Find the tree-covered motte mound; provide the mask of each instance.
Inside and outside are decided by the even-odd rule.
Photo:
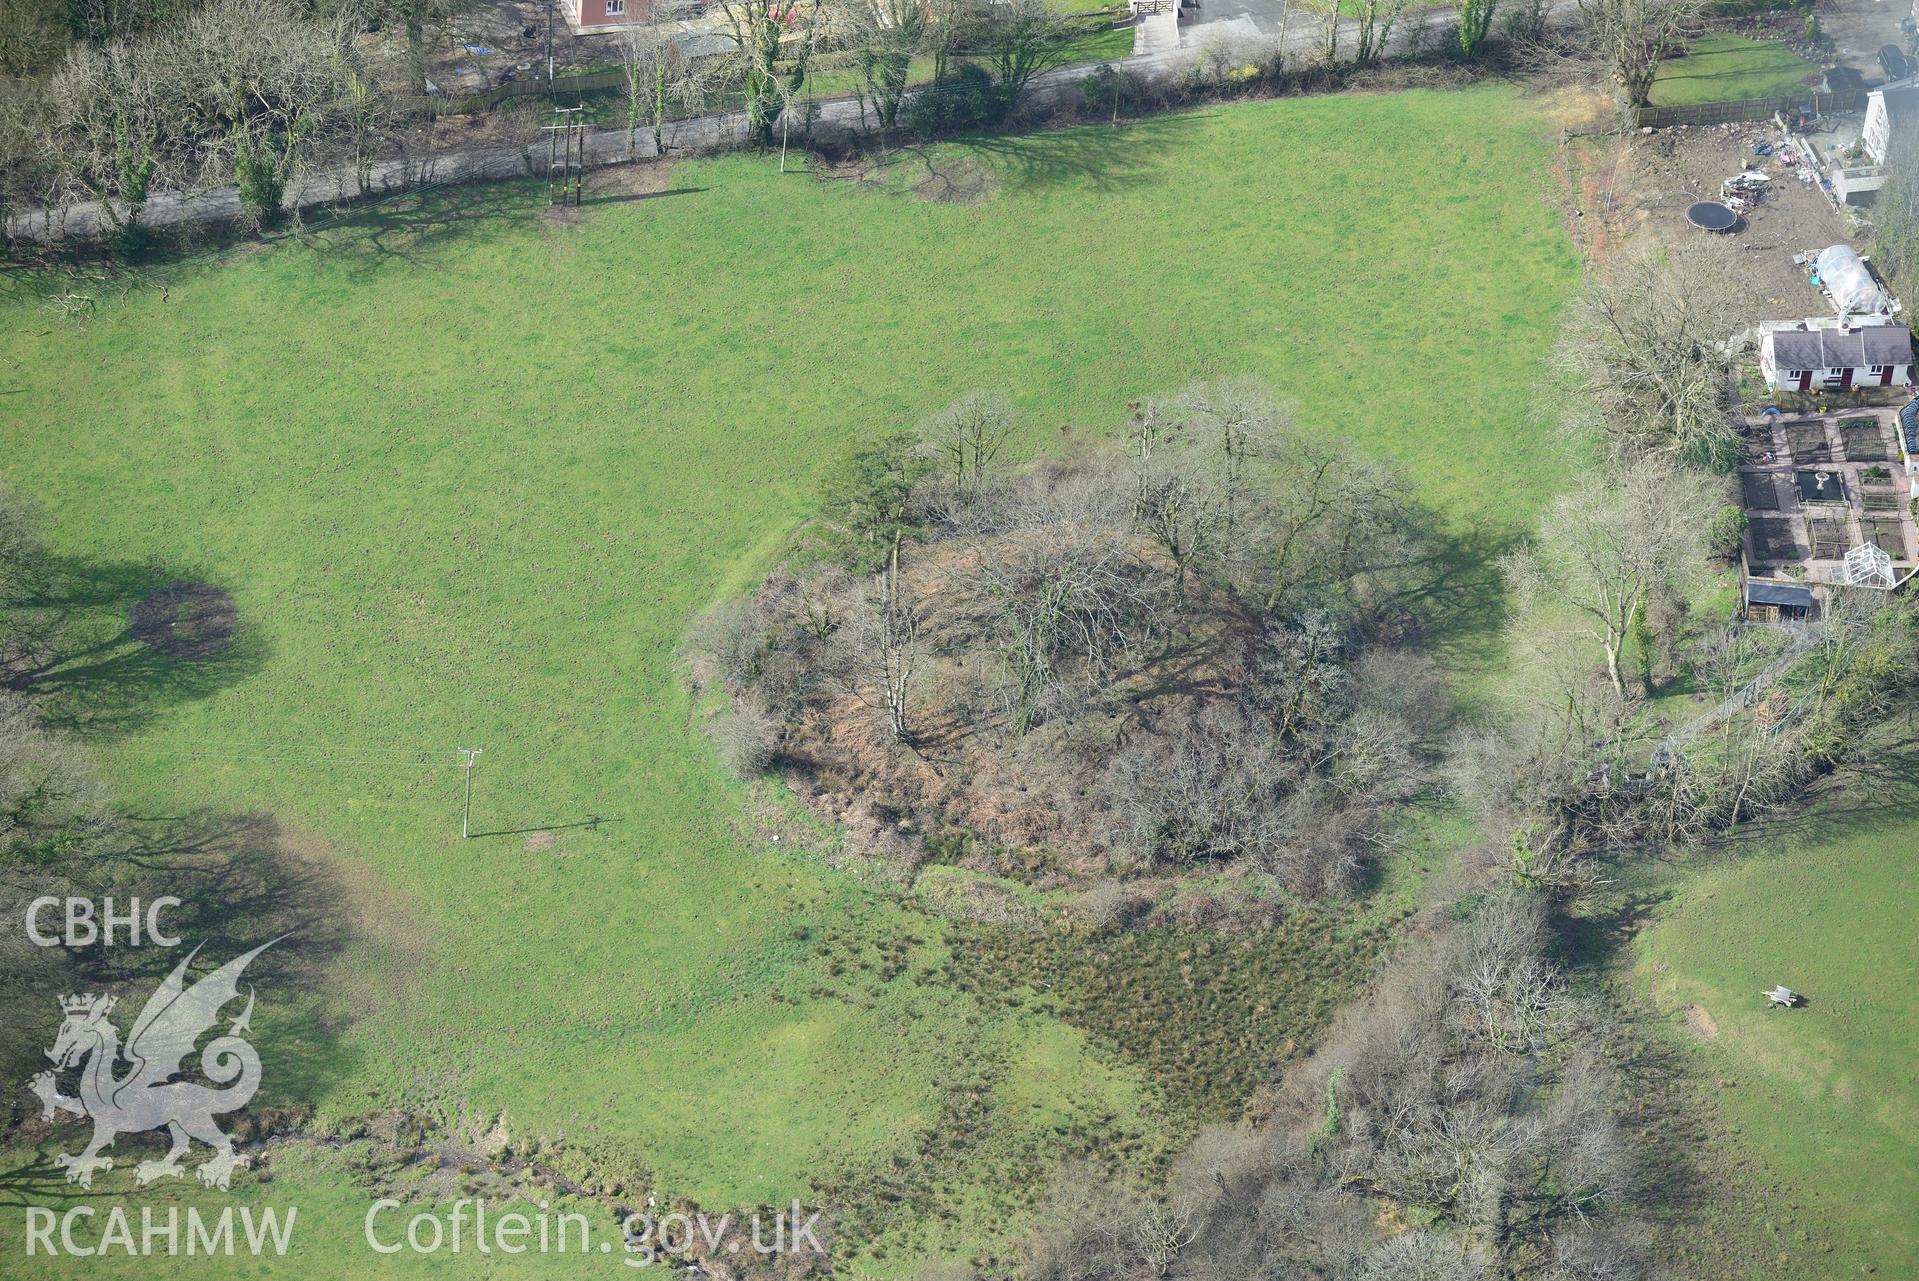
[[[931,857],[1060,885],[1088,875],[1153,875],[1218,864],[1267,873],[1309,897],[1349,889],[1394,830],[1393,810],[1422,783],[1421,740],[1440,710],[1438,685],[1423,661],[1395,646],[1417,629],[1401,603],[1419,522],[1403,482],[1381,463],[1295,423],[1261,386],[1229,381],[1133,406],[1121,444],[1013,470],[1001,458],[1016,417],[1000,398],[972,395],[920,426],[861,450],[831,483],[815,538],[752,594],[707,618],[695,645],[732,702],[715,729],[741,773],[783,765],[826,800],[875,812],[896,832],[924,837],[898,846],[909,864]]]

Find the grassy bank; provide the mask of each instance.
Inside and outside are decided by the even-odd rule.
[[[1919,1139],[1919,955],[1912,938],[1912,908],[1919,886],[1912,850],[1919,839],[1919,809],[1885,812],[1868,802],[1866,810],[1816,812],[1770,846],[1693,880],[1639,942],[1637,976],[1663,1010],[1685,1020],[1706,1073],[1719,1082],[1719,1106],[1741,1144],[1765,1169],[1780,1244],[1798,1244],[1789,1264],[1768,1274],[1766,1259],[1755,1260],[1755,1275],[1807,1278],[1910,1275],[1919,1264],[1919,1228],[1911,1212],[1919,1200],[1919,1170],[1911,1158]],[[1806,994],[1806,1005],[1790,1012],[1770,1009],[1761,992],[1781,983]]]

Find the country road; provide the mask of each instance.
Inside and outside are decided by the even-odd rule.
[[[426,185],[499,180],[538,175],[544,162],[535,145],[494,144],[440,152],[430,157],[378,162],[371,169],[370,186],[376,197]],[[1234,21],[1196,24],[1180,30],[1178,46],[1116,60],[1114,64],[1091,63],[1055,68],[1034,78],[1027,104],[1049,107],[1070,96],[1100,65],[1116,65],[1153,79],[1169,74],[1215,40],[1274,39],[1243,18]],[[236,187],[223,186],[195,192],[157,194],[148,201],[143,217],[149,226],[232,219],[242,213]],[[739,145],[745,140],[745,112],[729,111],[672,121],[663,132],[668,151],[691,153]],[[57,212],[50,226],[44,210],[15,215],[8,220],[8,233],[18,238],[46,240],[97,234],[104,219],[98,202],[76,202]],[[288,185],[285,207],[304,209],[356,199],[361,191],[354,170],[349,166],[304,175]],[[1387,53],[1400,54],[1451,39],[1457,22],[1454,10],[1441,9],[1410,16],[1395,28]],[[587,155],[594,166],[627,160],[627,132],[623,127],[588,130]],[[1283,47],[1289,55],[1316,54],[1326,42],[1324,21],[1314,16],[1284,32]],[[860,105],[853,97],[820,100],[816,105],[817,124],[849,129],[860,124]],[[1578,0],[1555,0],[1549,11],[1552,23],[1564,23],[1577,12]],[[1355,23],[1341,21],[1341,47],[1352,41]]]

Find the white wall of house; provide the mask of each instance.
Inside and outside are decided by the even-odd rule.
[[[1810,368],[1782,366],[1776,353],[1771,334],[1766,334],[1760,342],[1760,370],[1769,386],[1778,390],[1835,390],[1854,387],[1903,385],[1909,379],[1910,369],[1908,365]]]
[[[1846,387],[1905,386],[1911,379],[1911,365],[1816,369],[1788,369],[1779,367],[1775,361],[1771,342],[1763,342],[1761,348],[1760,369],[1768,385],[1777,390],[1836,390]]]
[[[1881,164],[1885,163],[1888,147],[1890,127],[1888,114],[1883,94],[1876,91],[1870,94],[1861,133],[1861,140],[1866,150],[1875,162]]]

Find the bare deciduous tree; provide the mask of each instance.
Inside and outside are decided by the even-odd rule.
[[[1889,260],[1903,280],[1919,279],[1919,142],[1900,132],[1893,136],[1885,165],[1887,179],[1874,201],[1873,217],[1876,246],[1883,257],[1874,262]]]
[[[328,109],[338,96],[337,62],[326,29],[270,0],[212,0],[182,19],[153,50],[158,74],[174,87],[199,137],[237,181],[245,214],[256,224],[271,224],[281,217],[285,192],[307,162]]]
[[[1678,452],[1695,461],[1719,460],[1736,441],[1729,405],[1727,373],[1733,336],[1745,327],[1748,316],[1735,286],[1739,271],[1730,250],[1716,244],[1699,243],[1669,249],[1649,248],[1621,255],[1591,279],[1571,318],[1561,360],[1580,391],[1574,412],[1587,403],[1602,416],[1602,427],[1629,449]]]
[[[936,84],[947,80],[952,57],[964,46],[966,17],[972,7],[973,0],[925,0],[921,8],[924,15],[924,47],[933,59],[933,79]]]
[[[886,713],[888,730],[895,743],[910,743],[913,738],[911,706],[925,654],[922,607],[900,574],[897,560],[872,578],[861,609],[854,613],[840,640],[848,648],[844,686],[863,700],[875,687],[879,692],[879,703]]]
[[[1699,512],[1710,509],[1708,485],[1696,474],[1651,457],[1626,462],[1617,471],[1591,475],[1552,503],[1531,546],[1507,555],[1500,565],[1522,606],[1550,601],[1577,614],[1603,651],[1607,676],[1618,698],[1627,698],[1619,657],[1653,586],[1685,584],[1703,563],[1705,552]]]
[[[1347,450],[1292,430],[1264,387],[1210,383],[1136,411],[1127,457],[1095,452],[995,475],[1012,413],[997,397],[970,396],[923,427],[917,441],[896,433],[859,450],[827,482],[814,542],[875,583],[872,591],[829,585],[823,565],[780,571],[705,634],[701,667],[723,673],[730,694],[788,720],[820,773],[844,766],[884,787],[907,812],[982,815],[976,834],[1006,850],[1055,839],[1119,869],[1181,868],[1203,860],[1238,860],[1308,897],[1344,892],[1376,853],[1398,840],[1397,808],[1424,780],[1430,729],[1444,713],[1429,666],[1411,654],[1365,651],[1369,619],[1338,594],[1400,539],[1398,482]],[[914,741],[944,766],[932,775],[865,758],[820,690],[828,686],[886,711],[893,739]],[[1302,457],[1318,469],[1305,481],[1285,474]],[[1318,608],[1301,606],[1303,584],[1322,594]],[[1297,615],[1271,613],[1265,604],[1283,597]]]
[[[427,93],[427,49],[430,43],[442,37],[455,20],[477,8],[481,0],[320,0],[316,7],[322,13],[337,14],[362,27],[383,25],[401,30],[406,42],[406,68],[409,91],[417,95]]]
[[[1221,583],[1236,585],[1257,572],[1262,549],[1282,518],[1269,500],[1278,485],[1276,469],[1289,444],[1290,411],[1275,401],[1269,388],[1247,380],[1225,380],[1193,386],[1166,402],[1152,402],[1135,408],[1128,452],[1134,473],[1135,521],[1174,565],[1176,606],[1184,613],[1188,575],[1202,571]]]
[[[1328,66],[1338,64],[1341,37],[1348,14],[1353,14],[1354,45],[1350,61],[1354,67],[1372,66],[1380,58],[1393,29],[1408,7],[1409,0],[1327,0],[1317,7],[1323,25],[1324,57]]]
[[[1457,928],[1406,946],[1365,1000],[1341,1015],[1327,1044],[1283,1084],[1278,1107],[1257,1127],[1204,1134],[1178,1165],[1158,1212],[1184,1208],[1170,1263],[1152,1257],[1151,1270],[1192,1278],[1340,1277],[1363,1281],[1489,1281],[1493,1278],[1629,1277],[1639,1275],[1621,1227],[1634,1204],[1634,1164],[1612,1101],[1620,1088],[1618,1069],[1592,1045],[1606,1031],[1593,1007],[1569,995],[1563,978],[1542,960],[1547,937],[1536,904],[1496,897]],[[1131,1228],[1139,1211],[1094,1179],[1084,1177],[1048,1207],[1032,1256],[1042,1281],[1120,1281],[1148,1270]],[[1482,1034],[1486,1010],[1543,1009],[1527,1035],[1490,1040]],[[1376,1225],[1389,1215],[1422,1225],[1382,1240]]]
[[[863,99],[872,101],[881,128],[890,129],[896,125],[905,95],[912,58],[926,48],[934,32],[935,16],[925,0],[870,0],[868,4],[850,5],[847,30],[861,76]]]
[[[709,62],[685,56],[675,39],[677,26],[664,5],[654,5],[644,21],[628,25],[619,31],[617,47],[624,75],[628,156],[637,155],[637,136],[643,120],[651,127],[654,156],[665,155],[664,130],[672,106],[697,107],[709,89],[714,70]]]
[[[1365,67],[1375,64],[1383,54],[1395,26],[1408,7],[1410,0],[1353,0],[1356,21],[1353,60],[1355,66]]]
[[[1338,593],[1350,603],[1366,575],[1396,570],[1405,558],[1410,543],[1411,497],[1403,479],[1387,464],[1322,433],[1287,432],[1278,446],[1286,464],[1272,473],[1264,527],[1254,531],[1250,544],[1256,554],[1237,562],[1241,591],[1262,601],[1267,612],[1290,612],[1303,606],[1309,597]]]
[[[0,0],[0,76],[27,77],[56,60],[67,46],[66,6],[58,0]]]
[[[958,508],[972,507],[982,499],[997,471],[1003,449],[1019,427],[1019,414],[1004,396],[989,392],[969,393],[921,425],[918,432],[919,448],[933,461],[933,472]]]
[[[1024,97],[1034,77],[1062,63],[1079,28],[1073,20],[1050,0],[1004,0],[965,11],[964,38],[968,49],[991,69],[1003,96],[1004,109],[1010,113]]]
[[[58,115],[46,83],[38,80],[21,80],[0,96],[0,243],[11,243],[13,220],[38,205],[50,227],[56,215],[67,166],[62,148],[48,143],[58,132]]]
[[[1132,545],[1123,513],[1112,510],[1096,485],[1081,485],[1068,490],[1022,496],[1010,508],[981,518],[982,553],[972,560],[957,583],[994,630],[996,646],[1008,675],[1008,701],[1015,729],[1023,734],[1039,723],[1047,699],[1062,680],[1062,661],[1069,660],[1078,667],[1080,683],[1091,689],[1101,686],[1122,660],[1152,633],[1162,608],[1160,589]]]
[[[724,35],[733,43],[722,74],[741,92],[747,116],[748,137],[762,150],[772,145],[774,131],[803,86],[814,54],[847,34],[850,6],[842,0],[717,0]]]
[[[64,64],[51,80],[51,89],[66,126],[64,155],[72,183],[85,197],[98,201],[107,219],[122,234],[134,232],[149,194],[161,179],[160,167],[167,154],[163,139],[167,90],[140,46],[118,40],[103,47],[73,45]]]
[[[1660,64],[1699,19],[1704,7],[1701,0],[1578,0],[1583,32],[1593,56],[1606,70],[1630,107],[1646,106]]]
[[[353,22],[338,16],[328,28],[341,92],[332,112],[353,159],[357,190],[362,197],[373,194],[372,174],[380,152],[394,136],[402,119],[393,99],[397,84],[386,63],[371,54],[357,38]]]

